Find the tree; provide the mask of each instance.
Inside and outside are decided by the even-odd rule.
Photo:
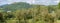
[[[4,20],[3,15],[4,14],[0,13],[0,21],[4,23]]]
[[[59,8],[57,9],[60,9],[60,2],[58,5]]]

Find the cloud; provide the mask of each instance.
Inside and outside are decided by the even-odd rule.
[[[10,4],[14,2],[18,2],[17,1],[19,2],[21,0],[7,0],[8,4]]]
[[[0,5],[2,5],[7,4],[6,0],[0,0]]]
[[[58,1],[54,1],[54,2],[59,3],[60,0],[56,0]]]
[[[26,2],[32,4],[42,4],[47,5],[51,4],[54,5],[52,4],[57,4],[60,0],[0,0],[0,5],[3,4],[10,4],[16,2]]]

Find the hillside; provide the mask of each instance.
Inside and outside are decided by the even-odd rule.
[[[32,7],[29,3],[21,2],[17,2],[19,3],[8,4],[10,5],[6,4],[7,5],[0,6],[0,8],[2,8],[7,11],[10,10],[15,11],[13,10],[24,8],[31,8]]]

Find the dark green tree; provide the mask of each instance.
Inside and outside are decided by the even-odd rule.
[[[60,3],[58,3],[58,9],[60,9]]]

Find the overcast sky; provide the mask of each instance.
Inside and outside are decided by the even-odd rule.
[[[58,4],[58,3],[60,0],[0,0],[0,5],[9,4],[13,3],[14,2],[26,2],[32,4],[39,4],[50,5],[48,4],[54,5]]]

